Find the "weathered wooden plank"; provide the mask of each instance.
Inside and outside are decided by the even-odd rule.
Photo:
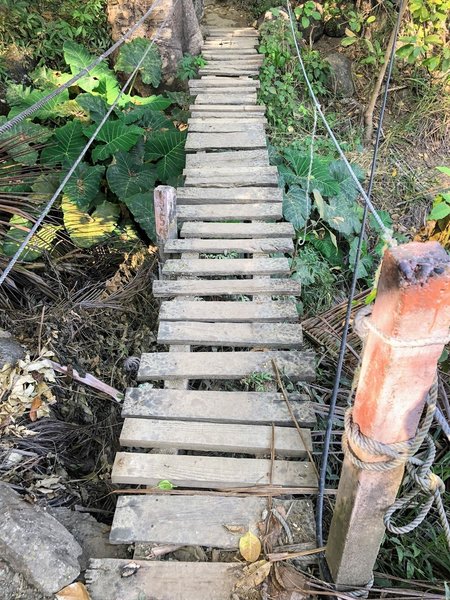
[[[196,346],[245,347],[282,348],[300,348],[303,344],[303,335],[301,325],[292,323],[219,323],[182,321],[178,322],[166,321],[160,321],[157,339],[158,344],[174,345],[185,344]]]
[[[196,96],[195,106],[199,105],[232,104],[242,105],[243,103],[247,104],[256,103],[257,97],[256,93],[248,93],[242,92],[239,94],[210,94],[206,90]]]
[[[212,109],[217,112],[228,113],[255,113],[264,114],[266,109],[264,105],[250,105],[244,104],[238,105],[230,104],[214,105],[213,107],[209,107],[206,105],[200,105],[194,104],[189,107],[189,111],[204,112],[211,112]]]
[[[256,94],[257,90],[256,86],[252,87],[249,86],[237,88],[231,87],[230,83],[230,87],[226,87],[222,86],[218,87],[214,87],[210,86],[206,87],[194,87],[190,88],[190,96],[196,96],[200,94],[211,94],[219,96],[224,94],[230,97],[235,96],[242,94],[246,95],[249,94]]]
[[[254,49],[246,49],[246,51],[234,49],[226,49],[210,50],[206,50],[202,52],[202,56],[208,61],[228,61],[253,60],[258,62],[258,64],[262,64],[264,57],[260,54]]]
[[[253,166],[269,166],[269,158],[267,149],[259,149],[257,150],[247,150],[209,153],[205,152],[200,152],[186,155],[186,168],[193,168],[219,166],[239,167],[245,164]],[[207,123],[211,122],[204,119],[191,119],[190,121]],[[281,197],[277,196],[276,202],[281,202]]]
[[[268,426],[248,424],[234,424],[199,422],[167,421],[133,418],[127,418],[124,422],[120,438],[120,444],[125,447],[166,449],[171,448],[203,452],[238,453],[254,455],[270,455],[272,439],[272,427]],[[302,438],[295,427],[274,427],[274,443],[275,455],[279,457],[291,457],[304,458],[308,456],[307,450],[312,452],[311,434],[309,429],[302,429]]]
[[[186,187],[209,187],[213,185],[227,188],[231,186],[238,187],[250,187],[254,186],[274,188],[278,187],[278,176],[274,173],[259,171],[252,171],[250,168],[248,173],[243,172],[234,174],[228,173],[219,174],[214,177],[209,171],[202,175],[186,175],[185,184]]]
[[[229,66],[224,63],[217,63],[218,66],[214,65],[207,66],[203,67],[199,70],[199,74],[202,75],[207,74],[226,75],[230,76],[249,75],[257,76],[259,73],[259,67],[244,66],[240,67],[233,65]]]
[[[201,238],[205,239],[216,238],[230,239],[241,238],[269,238],[294,237],[295,231],[291,223],[286,222],[272,223],[220,223],[186,222],[182,225],[181,232],[181,236],[187,238]]]
[[[290,381],[312,381],[315,376],[314,359],[312,353],[305,351],[289,351],[245,352],[231,352],[143,353],[137,377],[138,381],[162,380],[167,379],[226,379],[242,379],[256,372],[262,372],[273,373],[272,360],[276,360],[280,370]]]
[[[238,88],[253,87],[260,88],[260,81],[245,77],[240,77],[231,79],[227,77],[213,76],[205,76],[200,79],[191,79],[188,83],[189,87],[197,87],[201,88],[208,87],[228,87],[232,86],[234,89]],[[256,52],[252,49],[241,49],[235,51],[243,54]],[[227,51],[225,48],[220,51]]]
[[[199,118],[205,118],[217,120],[225,119],[229,119],[231,116],[236,119],[246,119],[249,123],[254,121],[259,122],[266,122],[261,120],[264,114],[259,112],[239,111],[226,111],[222,110],[223,105],[220,105],[222,108],[216,111],[214,105],[209,107],[209,110],[203,110],[197,111],[194,104],[190,110],[191,117],[196,119]],[[203,109],[203,105],[198,105],[198,109]]]
[[[249,120],[245,119],[235,120],[237,119],[218,119],[207,121],[203,119],[189,119],[188,123],[189,129],[189,133],[229,133],[247,131],[250,129],[265,130],[265,124],[264,119],[258,119],[254,118]]]
[[[86,574],[87,585],[91,600],[134,600],[140,598],[150,598],[154,600],[200,600],[201,598],[211,600],[229,600],[232,594],[236,579],[242,575],[242,567],[233,563],[205,563],[169,561],[134,561],[141,567],[130,577],[122,577],[123,569],[130,563],[130,559],[92,559]]]
[[[225,35],[239,36],[250,36],[259,37],[259,33],[255,28],[251,27],[243,27],[237,28],[233,27],[211,26],[207,26],[207,30],[208,36],[220,34],[218,35],[227,34]]]
[[[289,274],[290,270],[289,261],[285,258],[258,258],[254,259],[226,259],[222,260],[216,259],[172,259],[165,262],[162,271],[163,275],[182,275],[205,276],[255,275],[274,275]]]
[[[283,198],[283,191],[279,188],[266,188],[262,187],[242,188],[218,188],[213,187],[209,188],[177,188],[177,205],[218,204],[238,203],[240,204],[249,203],[282,202]],[[211,157],[217,153],[209,153]]]
[[[249,301],[245,302],[233,301],[208,301],[206,306],[202,301],[175,300],[162,302],[160,309],[160,319],[168,321],[180,321],[221,322],[298,322],[298,315],[295,303],[291,301],[267,302],[255,302]],[[227,260],[222,262],[231,262]]]
[[[225,423],[252,423],[258,425],[292,426],[293,422],[285,400],[282,394],[271,392],[236,392],[214,391],[184,390],[172,390],[151,388],[144,384],[139,387],[127,389],[122,409],[122,418],[133,417],[168,420],[203,421]],[[305,396],[290,394],[289,399],[290,405],[300,426],[305,427],[313,427],[316,422],[313,404],[307,401]]]
[[[221,254],[229,252],[246,253],[244,254],[263,253],[272,254],[281,252],[286,253],[292,253],[294,249],[292,238],[286,237],[285,238],[241,239],[185,239],[171,240],[166,243],[164,247],[164,252],[169,253],[197,252],[202,253]]]
[[[227,488],[246,487],[254,485],[266,485],[270,483],[271,460],[262,459],[218,457],[206,456],[173,455],[117,452],[111,476],[113,484],[130,484],[156,486],[161,480],[168,480],[177,487],[214,488]],[[272,483],[277,486],[296,487],[312,487],[317,485],[316,475],[311,464],[306,461],[292,461],[274,460],[273,464]]]
[[[266,203],[262,204],[226,204],[182,205],[178,207],[178,222],[187,221],[214,221],[216,222],[234,220],[248,220],[273,221],[282,218],[282,207],[281,203]]]
[[[250,497],[236,498],[218,495],[213,498],[206,496],[167,496],[163,499],[157,496],[143,495],[119,496],[110,537],[110,543],[125,544],[140,542],[157,544],[200,545],[218,548],[237,549],[242,532],[232,533],[227,529],[227,525],[243,526],[244,531],[250,530],[256,535],[260,534],[258,524],[262,519],[262,515],[267,506],[266,498]],[[309,500],[285,500],[273,499],[274,506],[283,506],[287,513],[293,503],[293,514],[302,514],[310,527],[314,520],[312,504]],[[305,544],[314,544],[314,540],[304,532]]]
[[[290,279],[262,279],[244,279],[202,280],[198,279],[154,280],[152,288],[155,297],[189,296],[222,296],[247,295],[251,296],[261,294],[272,296],[283,295],[287,295],[300,296],[301,288],[300,282]]]
[[[249,148],[253,149],[266,147],[266,137],[263,129],[259,131],[253,129],[246,132],[226,133],[221,134],[207,133],[190,133],[187,138],[185,147],[186,151],[211,150],[215,149],[219,150],[228,148],[233,149],[242,149]]]

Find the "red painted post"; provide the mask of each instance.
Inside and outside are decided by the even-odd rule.
[[[177,211],[176,190],[170,186],[158,186],[154,191],[154,200],[155,226],[160,258],[163,263],[168,258],[164,253],[164,245],[167,240],[177,238],[178,233],[177,228]]]
[[[405,441],[414,438],[429,390],[435,377],[437,364],[448,336],[450,321],[450,258],[437,242],[417,243],[413,242],[387,251],[384,258],[378,288],[378,292],[369,323],[353,410],[353,421],[365,436],[386,444]],[[404,472],[404,466],[381,472],[362,470],[353,465],[349,458],[345,457],[327,545],[326,558],[336,586],[364,586],[371,580],[373,568],[385,530],[382,517],[395,500]],[[351,448],[357,457],[366,462],[380,462],[380,457]]]

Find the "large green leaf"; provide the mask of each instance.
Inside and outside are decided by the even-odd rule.
[[[153,191],[149,190],[148,192],[136,194],[125,199],[125,203],[135,219],[147,234],[151,240],[155,241],[156,237],[153,201]]]
[[[337,197],[350,201],[355,201],[359,195],[359,191],[355,182],[351,176],[348,169],[342,160],[334,160],[329,165],[329,172],[332,177],[339,185],[339,190],[336,194]],[[354,172],[360,182],[364,181],[365,173],[358,165],[351,165]]]
[[[51,89],[45,89],[42,91],[23,86],[15,85],[9,87],[6,96],[7,102],[11,108],[8,114],[8,119],[12,118],[42,99],[47,96]],[[43,107],[34,113],[33,117],[41,120],[45,120],[53,118],[61,114],[61,105],[65,104],[69,99],[69,94],[68,90],[64,90],[57,96],[48,101]]]
[[[347,236],[360,231],[361,223],[358,212],[358,206],[341,198],[334,197],[329,199],[328,203],[325,203],[325,213],[323,218],[333,229]]]
[[[20,260],[31,262],[40,257],[44,251],[51,251],[52,243],[61,226],[48,224],[44,224],[31,239],[21,255]],[[14,215],[9,222],[11,227],[7,233],[2,249],[3,254],[8,257],[14,255],[25,238],[28,234],[32,224],[31,222],[19,215]]]
[[[113,104],[116,100],[119,95],[120,91],[120,87],[115,75],[112,71],[105,74],[99,79],[98,84],[93,92],[94,95],[98,95],[105,99],[109,105]],[[119,102],[119,106],[126,104],[123,99],[123,97],[121,97]]]
[[[118,218],[120,214],[120,209],[118,205],[107,202],[98,205],[93,213],[89,214],[81,210],[64,195],[61,205],[63,212],[64,224],[72,240],[78,247],[85,248],[89,248],[106,240],[112,234],[116,227]]]
[[[127,103],[132,105],[130,108],[134,107],[139,108],[141,107],[146,109],[149,111],[162,111],[166,109],[174,103],[171,99],[161,95],[155,95],[147,97],[124,95],[124,97],[127,101]]]
[[[60,183],[60,178],[58,173],[53,174],[45,173],[38,176],[34,181],[32,187],[32,193],[29,197],[37,204],[43,204],[49,201],[58,188]]]
[[[129,153],[119,153],[115,158],[115,163],[108,167],[107,174],[107,180],[110,188],[120,199],[125,201],[131,196],[142,193],[150,195],[155,183],[156,177],[155,169],[147,164],[139,164]]]
[[[135,123],[148,130],[156,131],[163,130],[176,130],[174,124],[162,112],[154,110],[149,110],[145,107],[136,107],[136,108],[126,111],[122,117],[125,123]]]
[[[305,224],[311,211],[311,201],[304,190],[297,185],[295,185],[290,188],[288,192],[284,194],[283,201],[283,215],[286,220],[292,223],[295,229],[301,229]]]
[[[108,109],[107,105],[104,99],[97,95],[87,93],[85,94],[79,94],[76,99],[76,102],[86,111],[87,111],[91,120],[96,123],[99,123],[106,114]]]
[[[142,129],[134,125],[127,125],[120,120],[106,122],[98,134],[96,139],[100,142],[104,142],[104,144],[100,144],[96,146],[92,153],[92,157],[94,161],[103,160],[121,151],[128,151],[133,147],[144,132]],[[94,125],[85,129],[85,135],[90,136],[96,131],[96,126]]]
[[[307,188],[308,177],[310,166],[310,156],[301,153],[291,147],[285,150],[284,155],[288,163],[290,168],[287,168],[282,165],[278,167],[286,183],[291,185],[295,184],[299,185],[305,189]],[[318,189],[320,193],[327,197],[335,195],[339,193],[339,183],[333,179],[329,171],[329,163],[323,159],[313,158],[310,177],[309,190]]]
[[[160,159],[157,164],[157,171],[159,179],[164,182],[182,173],[185,163],[185,154],[184,149],[186,138],[186,133],[178,131],[169,131],[167,132],[161,132],[153,133],[147,141],[146,146],[145,159],[152,161]]]
[[[152,43],[144,38],[137,38],[121,46],[118,58],[115,66],[115,70],[124,72],[128,74],[132,73],[139,64],[144,54]],[[154,88],[158,87],[161,81],[162,67],[161,58],[158,50],[156,46],[152,45],[138,70],[141,75],[143,83],[152,85]]]
[[[86,144],[86,140],[83,134],[82,124],[77,120],[66,123],[68,124],[55,130],[54,135],[55,140],[53,144],[42,151],[41,162],[46,165],[53,165],[66,163],[73,163],[79,155]]]
[[[100,190],[100,185],[105,169],[102,165],[91,166],[84,162],[81,162],[65,186],[65,196],[71,201],[81,210],[86,211],[91,207],[93,202]]]
[[[373,266],[373,257],[368,253],[367,244],[364,240],[362,246],[360,260],[358,264],[357,273],[357,279],[366,278],[370,276]],[[349,258],[349,265],[351,270],[354,270],[356,255],[358,244],[358,239],[356,236],[352,241],[350,245]]]
[[[48,129],[40,125],[33,123],[29,120],[25,120],[13,126],[9,131],[0,135],[0,139],[7,144],[7,152],[14,161],[26,165],[31,166],[36,164],[40,150],[35,149],[35,145],[40,145],[48,140],[52,134]],[[0,125],[3,125],[7,120],[5,116],[0,116]]]

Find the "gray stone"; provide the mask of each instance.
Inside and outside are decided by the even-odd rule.
[[[82,572],[87,568],[89,559],[102,558],[129,558],[129,554],[126,545],[114,545],[109,543],[109,538],[110,526],[99,522],[90,514],[70,510],[61,506],[60,508],[48,508],[46,511],[59,521],[74,537],[81,547],[83,551],[82,555],[79,559]]]
[[[14,366],[18,360],[24,358],[25,352],[22,346],[14,339],[10,333],[0,329],[0,369],[7,364]]]
[[[45,595],[51,595],[70,583],[80,574],[80,568],[78,558],[82,553],[82,549],[71,534],[54,518],[38,507],[30,505],[22,500],[20,496],[5,484],[0,484],[0,555],[16,573],[23,575],[27,581]]]
[[[330,88],[337,96],[350,97],[354,95],[355,89],[352,74],[352,62],[349,58],[337,52],[326,56],[325,59],[330,65],[330,71],[328,84]]]
[[[16,573],[9,565],[0,560],[0,592],[2,600],[47,600],[50,596],[44,596],[37,590],[28,584],[24,577],[20,573]]]

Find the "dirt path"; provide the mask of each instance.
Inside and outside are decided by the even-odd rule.
[[[229,0],[205,0],[205,11],[202,24],[208,26],[221,26],[225,27],[242,26],[246,26],[251,25],[254,19],[244,10],[240,10]]]

